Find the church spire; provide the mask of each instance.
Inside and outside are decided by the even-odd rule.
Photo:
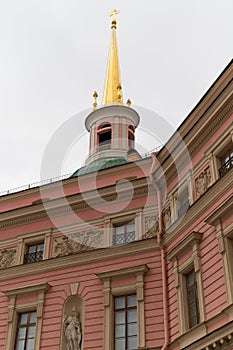
[[[102,105],[110,104],[112,103],[121,104],[123,103],[122,88],[121,89],[120,74],[117,45],[116,30],[116,26],[117,22],[116,19],[116,15],[120,12],[117,10],[111,11],[110,17],[112,17],[111,28],[112,31],[111,36],[109,53],[107,69],[106,76],[104,92],[103,96]]]

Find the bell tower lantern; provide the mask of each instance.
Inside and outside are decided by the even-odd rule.
[[[130,149],[134,149],[135,143],[135,130],[139,123],[139,116],[137,112],[131,108],[131,101],[128,99],[126,104],[124,105],[122,88],[120,78],[120,73],[117,42],[116,32],[117,26],[116,16],[120,11],[115,10],[109,15],[112,17],[111,26],[111,36],[108,60],[103,97],[102,101],[102,105],[98,106],[97,101],[98,95],[96,90],[93,95],[94,99],[93,110],[87,117],[85,123],[86,129],[90,132],[89,155],[86,164],[89,164],[101,158],[111,159],[118,158],[123,158],[127,160],[127,153]]]

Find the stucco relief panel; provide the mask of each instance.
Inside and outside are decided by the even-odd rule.
[[[4,269],[12,266],[15,265],[16,249],[5,249],[5,248],[0,250],[0,269]]]
[[[211,184],[211,172],[209,167],[208,167],[198,175],[198,176],[195,180],[196,195],[197,199],[204,193],[205,193],[208,188]]]
[[[73,233],[68,235],[64,235],[61,237],[54,238],[53,243],[53,257],[67,256],[68,255],[90,250],[103,247],[103,229],[96,230],[91,230],[85,231],[78,233]]]
[[[158,233],[159,227],[158,218],[155,216],[147,216],[145,219],[145,238],[149,238],[156,237],[157,233]]]

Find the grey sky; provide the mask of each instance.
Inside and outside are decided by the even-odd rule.
[[[93,90],[97,91],[102,96],[110,36],[110,21],[108,14],[115,8],[120,9],[117,32],[123,92],[125,101],[129,96],[134,104],[148,108],[158,113],[176,128],[181,123],[232,58],[232,39],[233,35],[232,22],[233,4],[231,0],[166,0],[117,0],[91,0],[12,0],[8,1],[0,0],[0,41],[1,45],[0,66],[1,166],[0,191],[39,180],[41,159],[45,148],[56,129],[72,116],[77,113],[91,107]],[[73,151],[73,155],[64,167],[64,173],[76,170],[83,161]],[[82,144],[82,148],[88,149],[87,139]],[[145,148],[153,149],[154,143]]]

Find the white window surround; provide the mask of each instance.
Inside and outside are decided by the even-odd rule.
[[[34,350],[40,350],[40,343],[42,326],[42,322],[43,310],[45,294],[51,287],[48,283],[43,283],[41,284],[28,286],[10,290],[2,291],[9,299],[8,312],[8,323],[6,339],[6,345],[5,350],[12,350],[14,347],[16,337],[18,313],[22,313],[32,311],[37,311],[37,317],[35,338]],[[32,294],[37,295],[37,301],[23,304],[17,304],[17,298],[19,296],[25,295],[30,295]]]
[[[193,268],[195,272],[197,286],[198,296],[198,302],[200,317],[200,324],[205,320],[204,299],[202,282],[201,267],[199,253],[199,244],[202,238],[202,234],[198,232],[193,231],[181,242],[167,255],[168,259],[173,262],[174,280],[177,291],[178,306],[179,314],[179,324],[180,334],[184,334],[185,332],[189,330],[189,324],[187,308],[186,274],[190,272]],[[183,254],[191,249],[190,257],[186,259],[179,265],[179,259]]]
[[[105,216],[104,221],[104,246],[107,247],[112,246],[112,239],[114,231],[114,226],[117,225],[128,223],[131,221],[135,220],[135,241],[138,240],[142,239],[143,228],[142,225],[142,212],[141,208],[139,209],[135,210],[126,211],[123,213],[117,213],[113,215],[115,216]]]
[[[229,305],[233,303],[233,221],[228,226],[223,228],[222,222],[226,217],[232,213],[233,201],[232,197],[225,201],[223,205],[210,215],[205,221],[216,228],[216,236],[218,241],[219,251],[222,256],[223,265],[226,290],[228,303]]]
[[[18,236],[18,245],[16,257],[16,265],[23,264],[24,259],[24,255],[26,251],[26,246],[36,244],[42,242],[44,242],[43,260],[48,259],[49,257],[49,251],[51,236],[52,231],[50,228],[49,230],[45,230],[38,232],[34,232],[30,234],[25,234],[21,236]]]
[[[184,178],[179,184],[179,188],[177,185],[174,189],[173,187],[172,193],[167,196],[170,198],[171,208],[171,223],[172,223],[178,219],[179,202],[179,198],[181,198],[184,193],[187,193],[187,197],[190,206],[193,202],[193,174],[191,170],[189,170],[186,174]]]
[[[145,348],[145,329],[144,306],[144,276],[148,270],[147,265],[143,264],[142,265],[134,266],[111,271],[108,271],[96,274],[98,278],[102,280],[104,284],[103,288],[104,304],[104,349],[113,350],[114,348],[113,338],[114,326],[113,318],[114,316],[114,296],[126,295],[127,294],[136,293],[137,297],[137,309],[138,331],[138,348]],[[135,281],[133,284],[123,285],[117,287],[113,287],[111,281],[117,279],[126,279],[131,277],[135,277]]]
[[[226,147],[233,144],[233,127],[229,128],[227,128],[225,132],[222,134],[220,136],[211,146],[205,153],[206,156],[209,161],[210,168],[211,172],[211,184],[213,184],[219,177],[219,171],[220,163],[218,158]]]

